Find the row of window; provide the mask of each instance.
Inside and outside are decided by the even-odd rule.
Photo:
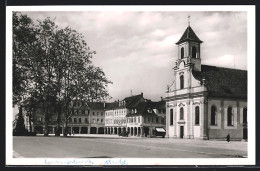
[[[106,119],[105,122],[107,124],[125,124],[126,123],[126,119]]]
[[[71,113],[74,112],[74,114],[79,114],[80,116],[80,114],[84,115],[86,115],[84,114],[89,115],[90,111],[88,110],[78,109],[73,110],[70,111]],[[103,116],[103,112],[92,112],[93,117],[95,115],[99,115]]]
[[[91,123],[103,123],[103,119],[97,119],[93,118]],[[82,123],[82,118],[73,118],[73,123]],[[89,119],[88,118],[84,118],[84,123],[89,123]],[[71,119],[70,117],[69,122],[72,123],[72,118]]]
[[[234,124],[234,114],[233,109],[230,105],[227,109],[227,125],[229,126],[233,126]],[[211,125],[217,125],[217,110],[216,106],[213,105],[211,108]],[[200,110],[199,106],[196,106],[195,109],[195,125],[199,125],[200,121]],[[247,107],[243,108],[243,123],[247,123]],[[180,120],[184,120],[184,110],[182,106],[180,109]],[[173,125],[173,109],[170,109],[170,125]]]
[[[148,123],[147,124],[151,123],[155,123],[160,124],[158,123],[165,124],[165,119],[163,118],[155,117],[157,118],[151,117],[144,117],[144,123]]]
[[[114,122],[114,124],[125,124],[126,123],[126,119],[115,119]]]
[[[199,108],[197,105],[195,112],[196,110],[195,115],[195,120],[196,124],[200,124],[198,123],[196,122],[199,122],[199,118],[196,117],[199,117]],[[184,120],[184,110],[182,106],[180,109],[180,116],[179,120]],[[170,125],[173,125],[173,109],[170,109]],[[198,116],[197,114],[198,111]]]
[[[140,123],[141,121],[140,116],[135,117],[127,118],[127,123]]]
[[[115,112],[115,115],[116,116],[120,116],[118,115],[126,114],[126,111],[122,109],[118,110],[115,110],[114,112],[112,111],[106,112],[105,115],[108,116],[113,116]]]

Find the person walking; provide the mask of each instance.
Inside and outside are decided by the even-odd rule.
[[[226,138],[227,142],[230,143],[230,135],[228,134]]]

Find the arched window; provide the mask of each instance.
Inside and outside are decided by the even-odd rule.
[[[199,123],[200,115],[200,111],[199,106],[196,106],[195,109],[195,124],[198,125]]]
[[[233,124],[233,112],[232,107],[229,106],[227,110],[227,124],[228,126],[232,126]]]
[[[180,77],[180,89],[183,89],[184,87],[184,76],[182,74]]]
[[[181,51],[181,59],[185,58],[184,57],[184,48],[182,46]]]
[[[247,123],[247,108],[245,106],[243,109],[243,123]]]
[[[173,109],[170,109],[170,125],[173,125]]]
[[[216,121],[216,108],[217,107],[213,106],[211,108],[211,125],[216,125],[217,124]]]
[[[193,46],[192,49],[192,58],[196,58],[196,55],[197,51],[195,46]]]
[[[183,120],[184,118],[184,111],[182,106],[180,109],[180,120]]]

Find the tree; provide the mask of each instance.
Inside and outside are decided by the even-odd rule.
[[[17,29],[14,33],[15,38],[13,43],[15,47],[13,50],[15,64],[14,69],[15,76],[19,79],[15,83],[13,88],[15,92],[13,98],[16,104],[25,104],[30,114],[35,105],[41,106],[44,114],[45,130],[43,135],[48,136],[48,127],[50,118],[55,114],[57,117],[57,137],[59,134],[60,123],[63,122],[65,128],[64,135],[67,136],[67,123],[69,118],[74,114],[73,101],[78,100],[87,102],[92,101],[100,101],[109,97],[107,90],[107,85],[111,82],[105,77],[105,73],[99,68],[92,65],[91,58],[95,51],[91,51],[84,39],[83,35],[68,27],[64,29],[59,29],[55,22],[49,18],[39,22],[35,25],[30,18],[19,13],[14,13],[13,17],[16,22],[14,27]],[[23,38],[29,34],[30,40]],[[25,30],[26,34],[22,33],[20,29]]]
[[[56,37],[56,41],[57,45],[55,51],[55,55],[58,59],[56,72],[59,81],[57,82],[59,86],[57,96],[59,106],[58,108],[60,109],[62,105],[63,111],[59,110],[58,114],[63,113],[62,119],[64,124],[64,135],[67,136],[67,125],[68,121],[74,114],[73,101],[78,100],[87,102],[95,100],[100,100],[103,98],[107,98],[109,95],[105,88],[109,82],[100,68],[96,68],[92,65],[90,60],[95,52],[90,50],[86,43],[81,34],[69,27],[57,31]],[[97,95],[98,93],[95,94],[94,91],[102,92],[102,97]]]
[[[55,74],[55,68],[54,63],[56,62],[56,58],[53,54],[54,38],[55,31],[57,27],[54,22],[48,18],[38,22],[34,29],[36,33],[36,40],[34,44],[34,50],[30,52],[30,56],[27,59],[27,63],[25,64],[29,69],[27,73],[28,77],[28,82],[31,83],[27,86],[28,92],[33,92],[36,99],[41,106],[44,114],[45,126],[44,132],[44,136],[48,136],[48,129],[49,121],[51,117],[52,113],[49,111],[54,108],[57,86],[55,80],[56,79]],[[30,98],[31,94],[27,94],[26,98]]]
[[[20,14],[22,13],[14,12],[13,15],[13,61],[12,65],[13,71],[13,106],[16,105],[20,106],[20,103],[23,99],[23,97],[27,90],[28,82],[29,81],[26,73],[30,68],[27,67],[28,58],[29,58],[31,54],[30,54],[33,50],[33,46],[36,40],[35,33],[34,25],[31,19],[25,15]]]

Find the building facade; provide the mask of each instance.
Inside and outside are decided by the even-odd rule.
[[[68,119],[67,127],[69,134],[104,134],[105,117],[104,112],[105,114],[105,103],[99,102],[91,102],[87,103],[80,101],[74,101],[71,105],[70,116]],[[38,132],[36,133],[41,134],[44,132],[44,128],[45,119],[42,108],[40,106],[33,108],[33,112],[32,131]],[[50,134],[55,134],[57,127],[57,115],[56,115],[54,110],[53,109],[49,109],[51,116],[49,120],[49,124],[48,130]],[[25,116],[25,125],[28,130],[29,130],[29,118]],[[63,132],[64,122],[61,122],[61,127],[60,128],[62,134]]]
[[[154,135],[155,128],[165,128],[166,118],[165,105],[165,101],[161,100],[160,102],[153,102],[144,98],[142,92],[141,94],[124,98],[123,100],[108,104],[105,114],[105,134],[118,134],[124,131],[128,132],[130,136],[150,136]]]
[[[201,63],[201,56],[200,54],[202,41],[198,37],[190,26],[188,26],[181,38],[176,44],[178,49],[178,58],[175,62],[174,71],[174,81],[171,87],[168,87],[165,98],[166,102],[166,126],[167,132],[166,136],[172,138],[184,138],[217,139],[223,139],[229,134],[231,135],[231,139],[247,139],[247,71],[213,66],[203,65]]]
[[[132,107],[131,111],[127,115],[127,131],[131,134],[129,135],[138,136],[150,137],[155,136],[155,132],[156,128],[161,128],[165,129],[166,118],[165,107],[165,101],[155,102],[145,99],[145,101],[137,104]]]
[[[132,108],[132,106],[141,102],[144,101],[143,94],[142,92],[140,95],[138,95],[127,97],[120,101],[119,100],[112,103],[107,104],[107,106],[105,114],[105,134],[118,134],[122,132],[127,130],[127,120],[126,116],[131,112]]]

